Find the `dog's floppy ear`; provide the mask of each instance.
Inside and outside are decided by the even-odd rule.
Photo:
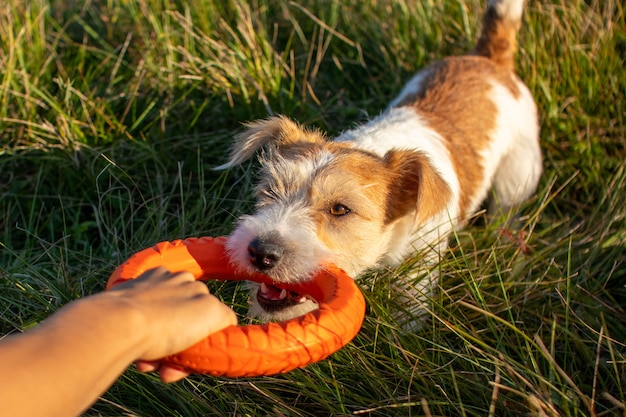
[[[385,155],[384,159],[392,174],[390,193],[388,197],[386,221],[390,222],[411,212],[416,211],[416,222],[420,224],[443,210],[451,197],[451,191],[448,185],[432,165],[428,157],[418,151],[392,150]]]
[[[229,161],[223,165],[213,168],[217,170],[226,169],[241,164],[253,156],[260,148],[272,148],[276,149],[281,146],[299,142],[317,142],[324,139],[323,135],[316,131],[312,130],[307,130],[285,116],[279,116],[261,120],[246,124],[246,130],[236,136],[235,141],[231,150]]]

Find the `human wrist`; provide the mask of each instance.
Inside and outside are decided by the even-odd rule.
[[[109,345],[109,349],[118,350],[117,354],[123,356],[130,363],[142,355],[148,339],[147,324],[147,319],[145,315],[132,300],[120,294],[113,292],[104,292],[77,300],[64,308],[65,312],[57,319],[65,321],[63,328],[75,327],[75,332],[87,333],[105,345]]]

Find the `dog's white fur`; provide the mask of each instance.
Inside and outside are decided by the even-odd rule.
[[[415,251],[429,250],[433,261],[447,246],[447,238],[454,229],[461,227],[486,199],[490,198],[489,211],[506,210],[534,194],[542,170],[537,110],[530,92],[514,73],[516,34],[521,22],[523,0],[490,0],[481,35],[475,50],[466,56],[444,59],[420,71],[391,103],[384,113],[364,125],[345,132],[331,142],[317,131],[304,129],[283,116],[252,123],[237,139],[229,162],[218,168],[227,168],[242,163],[262,148],[260,181],[257,190],[258,200],[256,212],[242,217],[229,239],[228,246],[233,264],[242,270],[263,272],[272,277],[278,287],[254,287],[250,313],[265,320],[282,320],[300,315],[317,307],[313,301],[279,292],[280,283],[307,279],[326,263],[334,263],[355,277],[370,268],[385,265],[396,266]]]

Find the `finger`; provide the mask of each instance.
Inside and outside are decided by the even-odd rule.
[[[135,362],[135,368],[141,372],[152,372],[158,370],[160,367],[160,362],[158,361],[146,361],[140,360]]]
[[[157,285],[161,282],[167,281],[173,275],[165,268],[160,266],[160,267],[153,268],[146,271],[141,274],[134,279],[129,279],[115,286],[110,290],[116,292],[120,291],[122,292],[131,289],[137,289],[149,286],[149,287]]]
[[[159,376],[163,382],[170,383],[178,381],[190,375],[190,373],[181,369],[174,367],[166,365],[162,365],[159,370]]]
[[[167,279],[174,282],[196,281],[196,279],[194,275],[190,272],[186,271],[182,271],[174,273],[167,271],[168,277]]]
[[[213,318],[209,323],[208,331],[211,333],[221,330],[227,327],[233,326],[238,324],[237,314],[228,306],[222,303],[218,298],[211,294],[204,295],[209,300],[209,317]]]
[[[190,373],[174,366],[161,364],[159,361],[137,361],[135,364],[137,370],[144,373],[158,371],[160,377],[163,382],[170,383],[178,381],[190,375]]]

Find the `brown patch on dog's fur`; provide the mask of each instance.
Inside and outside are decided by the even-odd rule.
[[[488,80],[494,79],[506,86],[516,97],[520,93],[511,72],[499,67],[486,58],[471,56],[444,59],[432,65],[419,92],[404,99],[397,107],[406,106],[415,108],[428,125],[442,136],[448,149],[458,178],[461,191],[459,205],[460,213],[467,213],[473,198],[481,187],[484,177],[480,152],[490,144],[489,134],[494,130],[497,113],[497,107],[487,96],[492,87]],[[480,108],[475,104],[480,102]]]
[[[221,169],[226,168],[240,164],[254,155],[256,151],[264,147],[270,149],[293,144],[297,144],[322,143],[326,141],[325,137],[320,131],[313,129],[306,129],[283,115],[246,124],[247,129],[237,136],[232,148],[230,162],[216,169]]]
[[[451,196],[451,192],[448,186],[434,169],[428,158],[419,152],[409,151],[390,151],[385,156],[385,161],[393,174],[391,180],[392,186],[387,197],[386,224],[411,212],[416,210],[416,218],[418,225],[441,212],[446,206]]]
[[[307,129],[283,115],[247,124],[248,129],[241,136],[248,142],[255,142],[250,137],[257,137],[262,144],[271,143],[279,146],[298,142],[311,143],[317,143],[321,140],[324,140],[324,136],[318,131],[314,129]]]
[[[515,67],[514,56],[517,46],[516,34],[522,23],[517,20],[513,21],[499,17],[495,8],[489,7],[484,16],[482,32],[475,49],[475,53],[486,57],[508,71],[513,72]]]
[[[347,253],[354,251],[362,251],[364,242],[370,242],[380,236],[386,209],[385,203],[391,184],[391,179],[381,158],[363,151],[349,148],[345,145],[336,146],[329,142],[329,147],[333,148],[334,156],[328,164],[322,167],[311,183],[309,200],[314,209],[318,237],[329,248]],[[330,207],[340,203],[351,210],[344,216],[333,216],[329,214]]]

